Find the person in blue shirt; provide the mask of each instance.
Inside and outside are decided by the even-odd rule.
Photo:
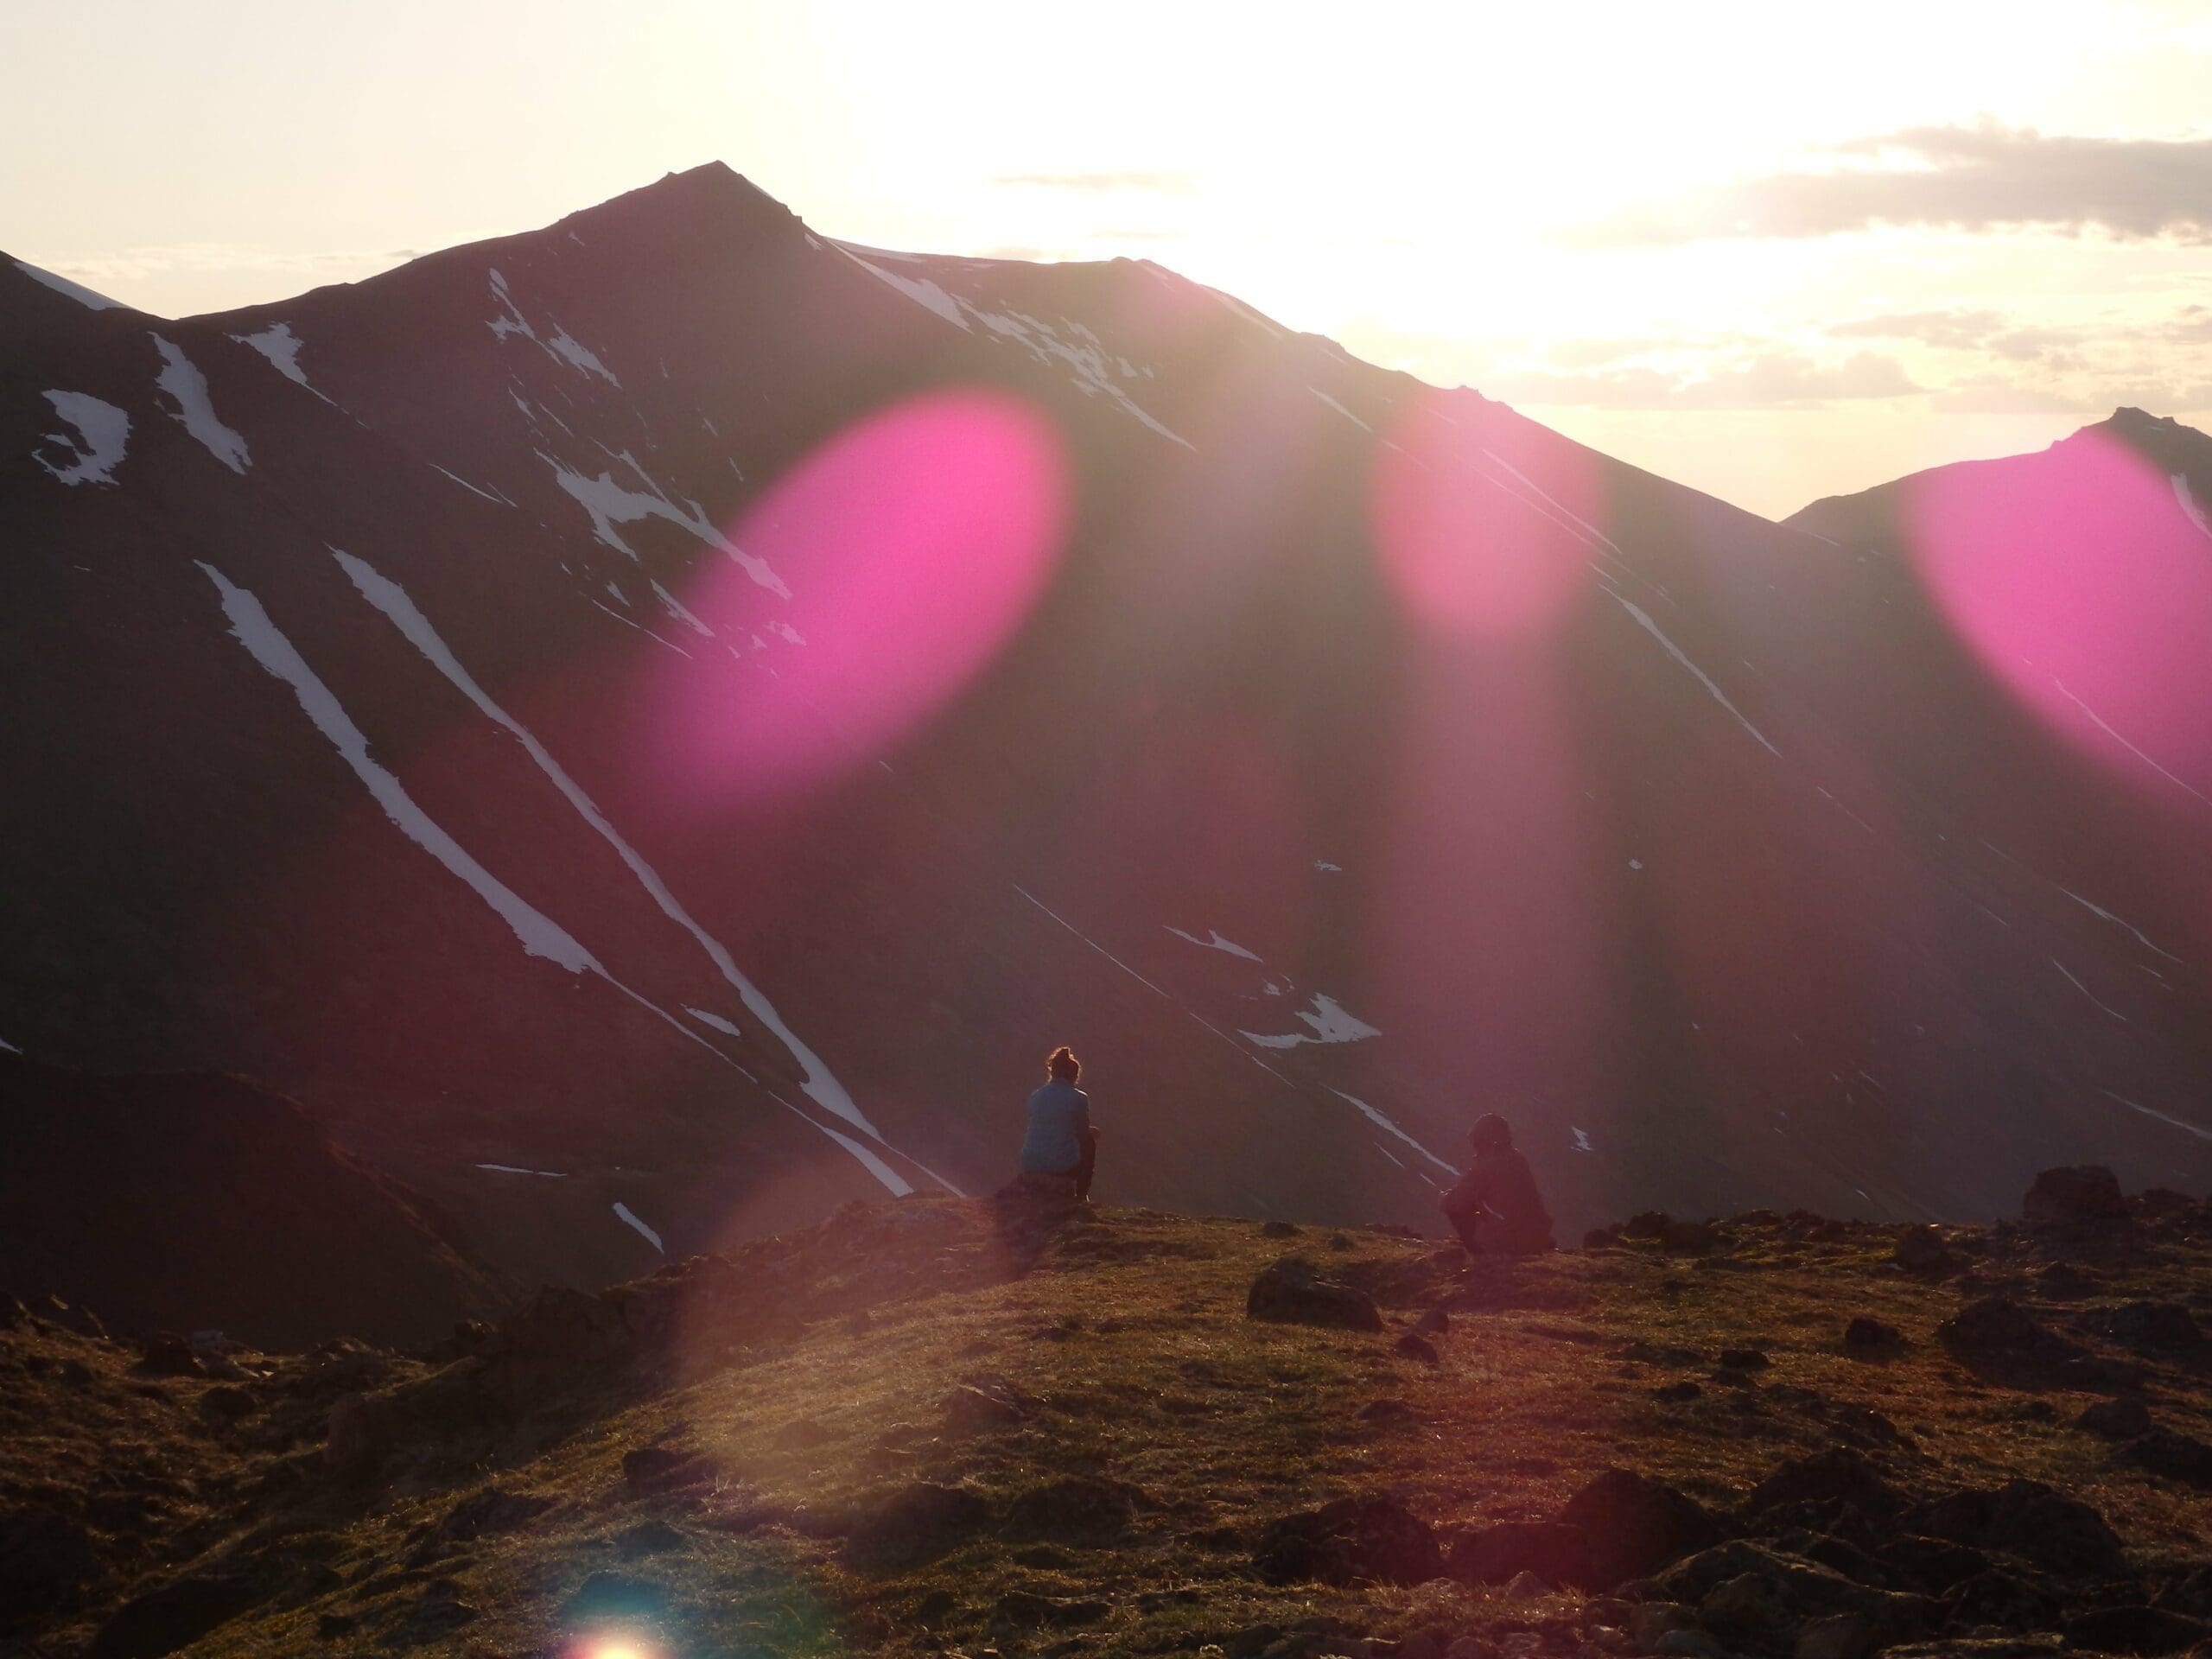
[[[1072,1051],[1063,1045],[1053,1051],[1047,1061],[1048,1080],[1033,1092],[1028,1100],[1027,1132],[1018,1156],[1021,1183],[1032,1188],[1071,1193],[1077,1202],[1088,1202],[1096,1166],[1098,1130],[1090,1122],[1089,1096],[1076,1085],[1083,1067]]]

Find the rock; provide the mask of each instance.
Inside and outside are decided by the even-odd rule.
[[[0,1513],[0,1630],[21,1620],[51,1613],[73,1603],[78,1592],[100,1580],[105,1570],[87,1529],[48,1510],[17,1509]]]
[[[2205,1345],[2206,1335],[2187,1307],[2171,1301],[2139,1300],[2082,1316],[2082,1326],[2107,1336],[2130,1351],[2142,1355],[2194,1355]]]
[[[2061,1261],[2040,1268],[2036,1276],[2039,1294],[2057,1300],[2073,1300],[2092,1294],[2097,1287],[2095,1281],[2070,1262]]]
[[[1593,1581],[1587,1538],[1580,1527],[1560,1522],[1514,1522],[1494,1524],[1463,1534],[1453,1544],[1443,1567],[1446,1576],[1466,1585],[1506,1584],[1522,1573],[1532,1573],[1550,1584],[1587,1586]]]
[[[1255,1279],[1248,1294],[1247,1318],[1255,1319],[1379,1332],[1385,1327],[1374,1300],[1356,1287],[1321,1279],[1310,1263],[1297,1256],[1286,1256],[1271,1264]]]
[[[2059,1577],[2118,1577],[2126,1566],[2120,1541],[2095,1509],[2036,1482],[2018,1478],[1994,1491],[1969,1489],[1908,1510],[1903,1518],[1906,1529],[2015,1556]]]
[[[2150,1413],[2145,1402],[2138,1396],[2124,1395],[2096,1402],[2083,1410],[2075,1421],[2075,1426],[2088,1433],[2109,1440],[2127,1440],[2149,1433],[2152,1426]]]
[[[332,1406],[327,1421],[324,1463],[333,1472],[349,1478],[365,1477],[380,1466],[397,1437],[398,1412],[390,1393],[379,1392],[344,1395]]]
[[[1892,1515],[1901,1505],[1901,1497],[1859,1451],[1841,1446],[1783,1464],[1754,1489],[1744,1505],[1747,1513],[1757,1513],[1791,1505],[1845,1503],[1872,1518]]]
[[[1372,1402],[1360,1408],[1355,1414],[1358,1421],[1372,1423],[1395,1424],[1411,1421],[1414,1414],[1411,1407],[1404,1401],[1390,1397],[1384,1397]]]
[[[1690,1622],[1688,1611],[1678,1604],[1663,1601],[1650,1601],[1634,1605],[1630,1612],[1627,1628],[1631,1639],[1638,1648],[1647,1652],[1654,1651],[1658,1642],[1668,1634],[1688,1627]]]
[[[1433,1366],[1440,1363],[1440,1357],[1436,1348],[1422,1337],[1410,1332],[1401,1337],[1394,1345],[1394,1351],[1401,1357]]]
[[[1449,1313],[1442,1307],[1433,1307],[1424,1312],[1411,1328],[1413,1335],[1428,1338],[1440,1337],[1448,1332],[1450,1326]]]
[[[139,1360],[130,1368],[135,1375],[159,1377],[202,1377],[207,1374],[200,1358],[182,1338],[167,1333],[155,1338],[143,1345]]]
[[[1534,1599],[1550,1594],[1552,1587],[1545,1580],[1532,1571],[1522,1570],[1504,1585],[1504,1595],[1516,1599]]]
[[[187,1647],[256,1605],[264,1598],[251,1580],[238,1574],[207,1573],[173,1580],[127,1599],[99,1630],[86,1650],[91,1659],[157,1659]]]
[[[1794,1659],[1866,1659],[1875,1650],[1878,1633],[1873,1621],[1862,1615],[1846,1613],[1807,1622],[1798,1631],[1793,1647]]]
[[[2097,1609],[2066,1620],[2063,1631],[2067,1647],[2089,1649],[2100,1653],[2139,1656],[2161,1656],[2179,1652],[2212,1636],[2212,1628],[2201,1620],[2148,1606],[2125,1605]]]
[[[1262,1223],[1259,1230],[1262,1236],[1275,1238],[1295,1236],[1300,1235],[1302,1230],[1297,1224],[1283,1220],[1269,1220]]]
[[[1073,1476],[1050,1481],[1021,1492],[1009,1505],[1002,1530],[1008,1539],[1081,1546],[1098,1546],[1116,1541],[1128,1530],[1135,1510],[1147,1500],[1141,1490],[1122,1482],[1086,1476]]]
[[[605,1367],[626,1356],[632,1344],[619,1306],[607,1299],[565,1287],[548,1286],[541,1289],[504,1327],[500,1344],[508,1354],[563,1366]]]
[[[1644,1576],[1717,1541],[1719,1529],[1703,1508],[1684,1494],[1633,1471],[1613,1468],[1600,1474],[1570,1498],[1557,1519],[1582,1529],[1589,1542],[1592,1587],[1605,1589],[1629,1579]]]
[[[1665,1211],[1638,1212],[1630,1217],[1621,1228],[1621,1236],[1630,1239],[1659,1240],[1671,1223],[1671,1218]]]
[[[1994,1295],[1976,1300],[1938,1327],[1936,1336],[1945,1348],[1961,1359],[2059,1365],[2087,1357],[2085,1349],[2044,1326],[2031,1313],[2007,1297]]]
[[[2097,1165],[2048,1169],[2037,1174],[2022,1205],[2023,1220],[2034,1224],[2063,1225],[2094,1224],[2125,1220],[2128,1211],[2113,1170]]]
[[[1685,1403],[1700,1398],[1704,1390],[1694,1382],[1684,1380],[1658,1387],[1653,1390],[1653,1398],[1665,1403]]]
[[[1765,1351],[1757,1348],[1744,1347],[1722,1350],[1719,1357],[1719,1367],[1743,1371],[1752,1371],[1767,1369],[1771,1363]]]
[[[334,1611],[322,1611],[316,1616],[315,1634],[319,1640],[330,1641],[351,1633],[359,1624],[356,1615]]]
[[[1862,1585],[1827,1567],[1752,1541],[1733,1541],[1701,1551],[1670,1568],[1656,1583],[1657,1592],[1669,1599],[1697,1605],[1700,1622],[1733,1648],[1770,1652],[1788,1649],[1793,1634],[1812,1620],[1849,1615],[1866,1619],[1878,1645],[1904,1639],[1924,1624],[1931,1608],[1923,1599]]]
[[[201,1395],[196,1408],[200,1415],[208,1422],[218,1425],[233,1424],[253,1414],[257,1408],[257,1402],[251,1391],[243,1387],[223,1385],[209,1389]]]
[[[673,1491],[710,1484],[717,1476],[713,1463],[702,1454],[665,1446],[648,1446],[632,1449],[622,1457],[621,1466],[626,1484],[634,1490],[645,1492]]]
[[[1342,1587],[1359,1584],[1415,1585],[1443,1575],[1443,1557],[1431,1529],[1393,1498],[1380,1496],[1341,1498],[1316,1510],[1281,1516],[1266,1526],[1254,1559],[1261,1577],[1269,1583],[1318,1582]]]
[[[494,1486],[484,1488],[455,1503],[437,1523],[436,1536],[449,1541],[463,1541],[518,1530],[555,1506],[550,1499],[531,1494],[519,1493]]]
[[[1894,1325],[1867,1316],[1857,1316],[1847,1324],[1843,1337],[1843,1346],[1847,1353],[1860,1357],[1893,1353],[1905,1346],[1904,1333]]]
[[[1880,1541],[1879,1561],[1891,1583],[1929,1594],[1949,1594],[1966,1581],[1992,1569],[1992,1560],[1984,1551],[1955,1541],[1891,1531],[1885,1528]]]
[[[1658,1234],[1662,1249],[1671,1254],[1701,1254],[1714,1249],[1720,1242],[1719,1231],[1710,1221],[1668,1221]]]
[[[2043,1586],[1997,1567],[1969,1576],[1951,1589],[1952,1624],[1958,1627],[1989,1627],[2028,1630],[2047,1627],[2056,1616],[2057,1599]]]
[[[1940,1277],[1955,1270],[1959,1263],[1946,1243],[1942,1229],[1931,1224],[1905,1226],[1898,1232],[1891,1259],[1899,1268],[1916,1276]]]
[[[847,1555],[868,1570],[900,1570],[936,1560],[982,1531],[993,1519],[990,1505],[982,1495],[966,1487],[918,1482],[901,1487],[856,1518],[848,1529]]]
[[[944,1433],[951,1438],[968,1438],[1014,1427],[1033,1415],[1033,1405],[1003,1382],[983,1385],[964,1384],[953,1389],[943,1402]]]
[[[2181,1433],[2164,1427],[2153,1427],[2127,1443],[2121,1453],[2127,1462],[2145,1471],[2201,1488],[2212,1488],[2212,1446]]]

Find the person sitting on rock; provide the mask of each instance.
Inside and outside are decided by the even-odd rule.
[[[1478,1118],[1468,1135],[1474,1160],[1459,1181],[1440,1200],[1440,1206],[1471,1255],[1529,1255],[1554,1249],[1551,1222],[1525,1158],[1512,1145],[1510,1128],[1502,1117],[1491,1112]]]
[[[1063,1046],[1054,1050],[1047,1060],[1048,1080],[1033,1091],[1028,1100],[1027,1132],[1019,1154],[1020,1184],[1031,1191],[1071,1196],[1078,1202],[1088,1202],[1096,1166],[1098,1131],[1090,1121],[1089,1096],[1076,1086],[1083,1068],[1071,1049]]]

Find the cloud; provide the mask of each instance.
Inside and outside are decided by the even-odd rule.
[[[280,250],[256,245],[200,243],[127,247],[107,254],[81,258],[35,261],[47,269],[97,288],[103,282],[127,282],[159,275],[250,270],[293,271],[312,275],[334,271],[359,271],[387,268],[419,257],[415,249],[322,251]]]
[[[1129,169],[1122,170],[1000,175],[991,181],[998,186],[1021,187],[1093,193],[1124,191],[1185,194],[1195,188],[1195,178],[1188,172],[1172,169]]]
[[[1775,351],[1709,368],[1702,373],[1639,365],[1566,372],[1532,369],[1490,376],[1484,391],[1516,404],[1590,406],[1624,409],[1724,410],[1804,407],[1834,401],[1888,398],[1923,391],[1894,358],[1863,350],[1838,365],[1821,365],[1802,353]]]
[[[1834,337],[1912,340],[1931,346],[1955,349],[1973,349],[1980,346],[2003,327],[2005,319],[1994,311],[1925,310],[1882,315],[1832,324],[1824,331]]]
[[[1643,210],[1571,233],[1569,240],[1592,246],[1669,245],[1723,238],[1809,238],[1899,226],[1985,233],[2024,229],[2099,231],[2122,240],[2166,237],[2189,244],[2212,244],[2212,138],[2147,139],[2053,135],[1986,122],[1970,126],[1923,126],[1852,140],[1832,149],[1847,164],[1830,170],[1782,172],[1726,186],[1655,209]]]

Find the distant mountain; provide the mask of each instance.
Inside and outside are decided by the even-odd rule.
[[[1700,1214],[1762,1204],[1895,1217],[1994,1213],[2037,1166],[2097,1157],[2137,1184],[2211,1172],[2206,818],[2187,794],[2122,777],[1999,683],[1895,550],[1826,503],[1783,529],[1586,449],[1471,391],[1436,391],[1145,262],[1054,265],[899,254],[833,242],[719,165],[679,175],[534,232],[436,253],[373,279],[221,316],[158,321],[0,258],[0,1040],[80,1067],[244,1071],[300,1100],[342,1143],[432,1198],[499,1270],[600,1283],[884,1191],[984,1190],[1004,1179],[1044,1051],[1074,1044],[1107,1132],[1101,1195],[1195,1211],[1426,1222],[1476,1111],[1508,1112],[1567,1228],[1652,1205]],[[2206,756],[2176,754],[2180,791],[2212,792]]]

